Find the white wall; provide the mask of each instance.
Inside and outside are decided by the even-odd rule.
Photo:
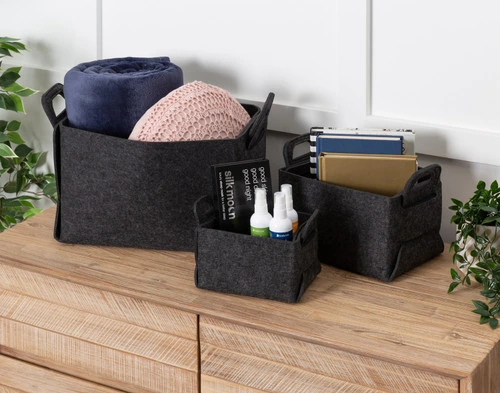
[[[500,154],[496,154],[500,133],[500,55],[499,26],[489,20],[499,13],[499,5],[494,0],[487,0],[471,8],[469,0],[407,0],[322,0],[275,2],[262,0],[246,3],[228,0],[170,2],[117,0],[46,1],[24,0],[20,15],[14,2],[0,1],[0,12],[4,15],[19,13],[16,18],[2,18],[2,34],[20,38],[29,46],[29,53],[16,57],[11,63],[24,66],[22,83],[43,91],[56,82],[62,82],[66,70],[79,63],[105,57],[166,55],[184,70],[186,81],[201,80],[221,86],[240,99],[260,103],[270,90],[277,94],[271,115],[268,152],[276,182],[278,168],[283,165],[281,149],[284,142],[315,125],[382,126],[400,126],[417,129],[417,148],[421,165],[437,162],[443,167],[443,238],[450,242],[454,232],[447,207],[451,197],[467,198],[479,179],[489,182],[500,177]],[[25,133],[30,133],[35,147],[51,151],[51,128],[40,107],[40,95],[28,98],[28,116],[22,117]],[[51,166],[50,154],[46,165]]]

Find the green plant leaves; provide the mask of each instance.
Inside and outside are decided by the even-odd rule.
[[[35,94],[38,91],[22,86],[16,82],[20,77],[20,73],[21,67],[11,67],[4,71],[0,76],[0,108],[17,112],[25,113],[24,106],[22,98]]]
[[[496,329],[498,326],[498,318],[494,315],[498,314],[500,307],[498,304],[493,308],[489,309],[489,307],[486,303],[476,300],[472,301],[476,308],[472,312],[480,315],[480,324],[484,324],[488,323],[491,329]]]
[[[14,94],[10,94],[0,93],[0,109],[3,109],[21,113],[25,113],[24,105],[20,97]]]
[[[37,93],[39,91],[29,88],[25,87],[16,83],[13,84],[3,89],[7,92],[14,93],[19,96],[24,98],[32,95]]]
[[[483,203],[479,203],[481,204],[478,204],[479,209],[485,212],[490,213],[498,213],[498,209],[495,207],[487,205]]]
[[[57,202],[57,188],[55,184],[55,177],[52,173],[47,174],[39,173],[39,165],[43,152],[36,152],[27,144],[19,131],[22,123],[16,120],[0,120],[0,172],[2,182],[0,186],[0,232],[36,214],[41,210],[33,204],[43,196],[53,202]],[[14,66],[4,70],[0,69],[0,109],[22,113],[25,113],[23,99],[37,93],[37,91],[18,83],[22,67]],[[2,58],[26,50],[25,45],[18,39],[10,37],[0,37],[0,68],[2,64]],[[8,193],[15,196],[7,197]]]
[[[481,301],[476,300],[472,300],[472,302],[476,308],[476,309],[481,310],[488,310],[488,308],[489,308],[487,304]]]
[[[26,50],[26,46],[23,43],[19,42],[19,39],[10,37],[0,37],[0,57],[8,56],[12,56],[11,52],[20,53],[21,50]]]
[[[25,220],[29,218],[34,216],[42,211],[42,209],[40,208],[30,208],[32,209],[28,209],[23,215],[23,219]]]
[[[17,144],[24,144],[25,142],[24,140],[18,132],[12,131],[13,132],[8,132],[6,135],[8,140],[12,143]]]
[[[9,158],[11,158],[18,157],[14,151],[7,145],[2,143],[0,143],[0,157]]]
[[[499,224],[500,222],[500,215],[498,215],[498,212],[494,212],[497,214],[494,216],[490,216],[485,218],[481,223],[483,225],[487,225],[495,223]]]
[[[452,292],[460,284],[471,285],[471,276],[483,286],[480,293],[488,303],[477,300],[472,300],[475,308],[471,311],[479,315],[479,323],[484,324],[489,324],[490,328],[495,329],[499,326],[497,315],[500,315],[500,254],[494,243],[500,233],[500,190],[498,181],[494,180],[488,188],[484,181],[479,181],[471,198],[465,202],[452,198],[452,205],[448,208],[454,213],[450,220],[457,225],[457,240],[450,243],[450,249],[453,253],[453,263],[462,270],[463,276],[451,268],[451,275],[452,281],[449,286],[448,293]],[[479,229],[481,224],[489,226],[492,230]]]
[[[12,120],[6,124],[6,130],[9,131],[15,131],[19,130],[21,124],[22,123],[16,120]],[[2,132],[4,131],[3,129]]]
[[[27,157],[33,150],[33,149],[25,144],[21,144],[16,147],[14,151],[17,156],[20,157]]]
[[[3,188],[5,193],[16,193],[17,187],[17,183],[14,181],[10,181],[6,183],[5,183]]]
[[[453,281],[460,281],[461,279],[460,275],[455,269],[451,268],[450,271],[451,276]]]
[[[14,111],[17,112],[21,113],[25,113],[24,102],[23,104],[22,98],[14,94],[10,94],[10,97],[11,99],[14,103],[15,107]]]
[[[44,194],[49,195],[57,195],[57,189],[55,180],[48,182],[43,188],[43,190]]]
[[[16,82],[20,77],[18,73],[7,70],[0,75],[0,87],[4,89],[9,86],[10,86]]]
[[[457,210],[462,207],[463,207],[463,202],[457,199],[453,198],[451,198],[451,202],[452,201],[454,205],[449,208],[453,210]],[[453,208],[455,209],[452,209]]]
[[[3,93],[0,92],[0,109],[3,109],[13,111],[17,111],[16,106],[16,104],[14,100],[9,94]]]
[[[448,290],[448,293],[451,293],[456,287],[460,285],[460,282],[455,282],[457,281],[450,283]]]
[[[6,198],[2,196],[0,199],[0,207],[1,211],[0,218],[0,231],[4,230],[14,225],[18,222],[23,220],[23,217],[26,211],[36,207],[33,205],[33,201],[39,199],[27,196],[20,196],[12,198]]]
[[[453,257],[454,262],[460,265],[466,263],[466,259],[460,254],[459,255],[458,251],[455,251],[455,255]]]

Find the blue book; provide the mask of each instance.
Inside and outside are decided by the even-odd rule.
[[[340,153],[363,154],[385,154],[400,155],[404,153],[403,144],[403,136],[389,136],[377,135],[355,134],[322,134],[317,136],[316,141],[316,163],[320,153]]]
[[[316,137],[323,134],[328,135],[345,135],[386,136],[401,136],[403,139],[403,154],[408,155],[415,155],[415,132],[410,129],[361,128],[345,128],[323,127],[311,127],[310,132],[310,170],[311,174],[316,174]]]

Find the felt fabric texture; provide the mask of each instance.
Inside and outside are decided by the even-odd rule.
[[[128,139],[155,142],[204,140],[234,138],[238,136],[250,119],[248,114],[239,102],[230,95],[226,90],[203,82],[194,81],[176,89],[160,100],[147,111],[138,121]]]
[[[55,238],[61,242],[188,251],[193,251],[195,246],[194,238],[196,225],[193,213],[193,204],[199,197],[213,191],[209,165],[265,157],[267,120],[274,95],[270,94],[262,110],[254,105],[243,105],[251,118],[242,134],[234,139],[182,142],[162,142],[152,143],[135,141],[87,131],[70,127],[66,118],[54,125],[54,153],[55,169],[59,198],[54,233]],[[46,109],[50,97],[44,97]]]
[[[386,281],[391,281],[395,278],[441,253],[445,248],[439,233],[441,224],[442,202],[442,187],[440,179],[441,167],[434,164],[420,169],[409,179],[403,192],[391,197],[374,194],[320,182],[311,176],[308,162],[304,161],[279,169],[279,184],[290,183],[294,190],[294,208],[301,211],[319,210],[318,223],[319,259],[323,263]],[[290,151],[286,145],[283,152]],[[294,160],[287,159],[289,163]]]
[[[317,211],[310,215],[301,214],[299,218],[300,226],[292,241],[256,237],[217,229],[216,216],[214,210],[199,222],[197,229],[195,257],[196,262],[195,275],[195,285],[200,288],[221,292],[274,300],[290,303],[298,303],[308,287],[314,280],[321,270],[321,265],[317,256],[318,247],[317,242]],[[200,205],[207,203],[202,198],[196,202],[196,209],[200,210]]]
[[[137,122],[145,112],[159,100],[173,90],[183,85],[183,74],[181,68],[171,62],[169,57],[155,57],[149,58],[131,57],[98,60],[82,63],[72,68],[64,75],[64,94],[69,125],[75,128],[106,134],[127,139]]]

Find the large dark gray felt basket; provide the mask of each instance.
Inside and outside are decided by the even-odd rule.
[[[56,84],[43,95],[42,102],[45,111],[54,128],[54,151],[55,171],[59,196],[54,233],[55,238],[61,242],[189,251],[194,251],[195,219],[193,213],[193,204],[201,196],[211,192],[212,188],[210,165],[249,159],[265,158],[267,120],[274,96],[271,92],[262,109],[253,105],[243,105],[252,118],[237,139],[178,142],[147,142],[135,141],[69,127],[65,111],[56,116],[53,105],[55,97],[63,94],[63,84]]]
[[[258,237],[218,229],[217,215],[209,197],[203,197],[195,203],[195,210],[198,221],[195,256],[196,263],[195,274],[195,285],[199,288],[221,292],[275,300],[290,303],[298,302],[306,290],[321,270],[321,265],[317,256],[317,211],[299,215],[299,227],[292,241],[288,241]]]
[[[283,150],[286,167],[279,170],[279,184],[288,183],[292,184],[294,192],[294,208],[301,211],[319,210],[318,225],[319,259],[323,263],[385,281],[389,281],[443,252],[444,246],[440,234],[442,206],[442,187],[440,179],[441,167],[434,164],[418,170],[408,181],[403,191],[395,196],[389,197],[330,184],[316,180],[310,173],[309,154],[294,158],[294,148],[302,143],[308,143],[309,137],[307,133],[286,143]]]

